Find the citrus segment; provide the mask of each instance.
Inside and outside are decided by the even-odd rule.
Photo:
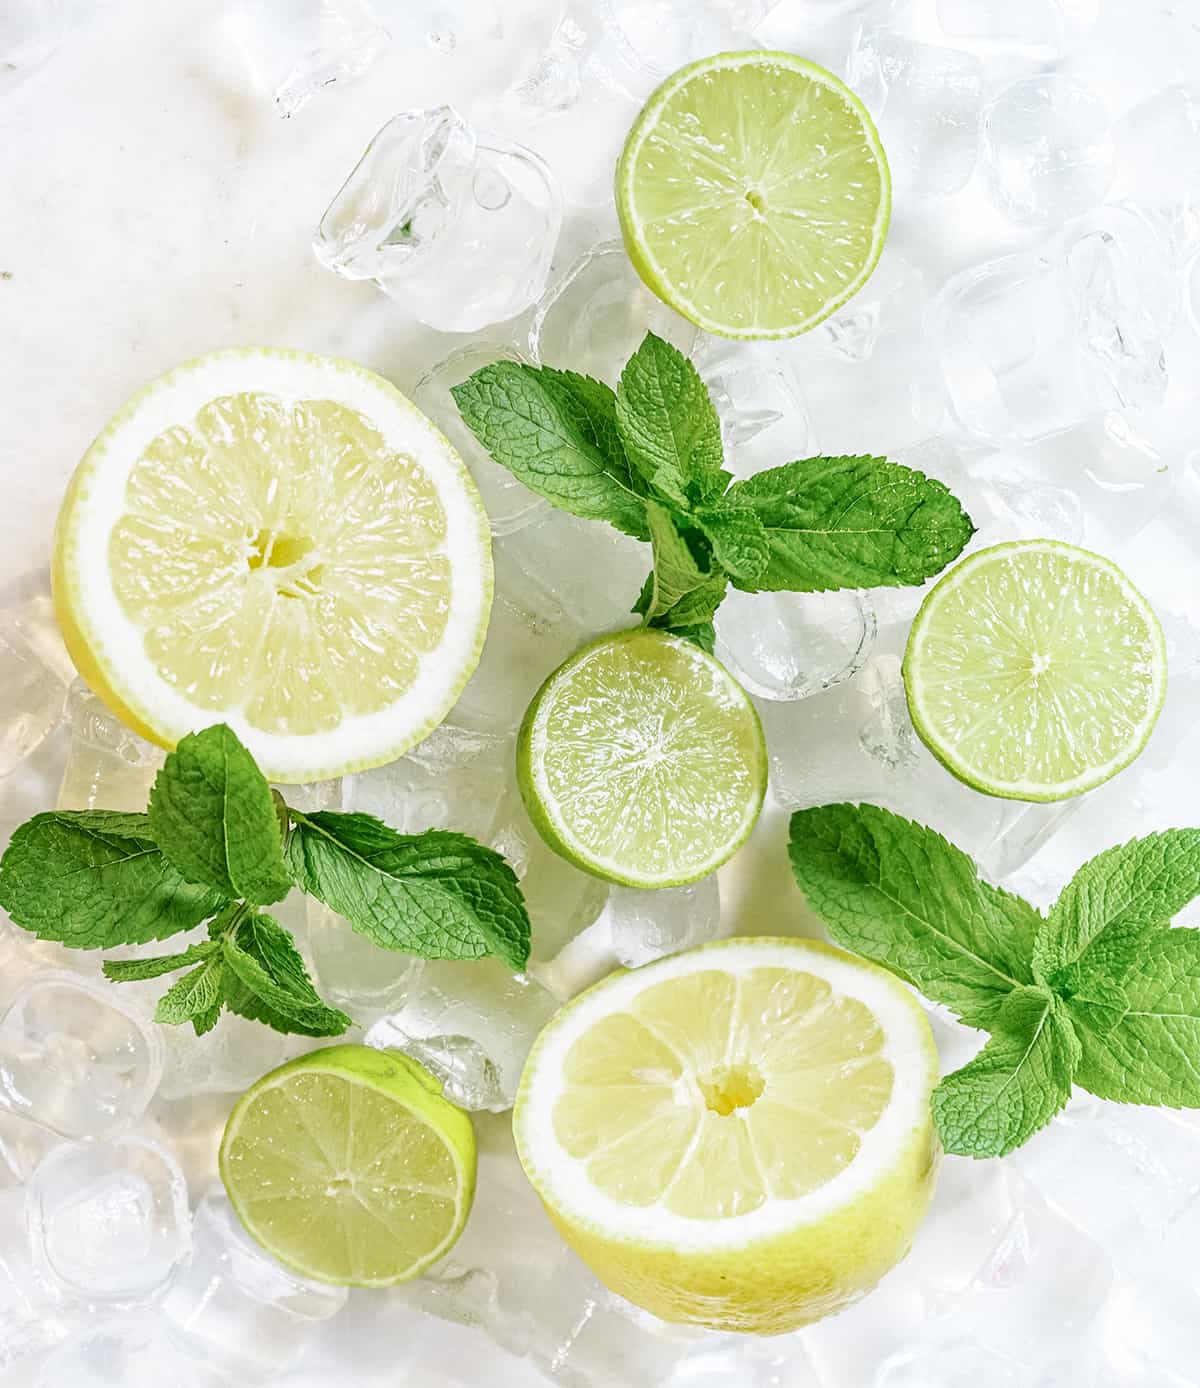
[[[1078,794],[1105,781],[1133,760],[1148,740],[1160,711],[1166,688],[1166,654],[1161,628],[1152,608],[1114,563],[1087,551],[1046,539],[1004,544],[980,551],[948,572],[929,592],[911,629],[904,664],[905,687],[914,725],[932,752],[956,776],[988,794],[1028,800],[1054,800]]]

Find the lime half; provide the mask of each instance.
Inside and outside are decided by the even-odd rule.
[[[467,1115],[443,1098],[439,1084],[406,1055],[345,1044],[311,1052],[265,1075],[240,1099],[229,1117],[220,1149],[220,1174],[231,1202],[249,1233],[282,1263],[311,1278],[340,1285],[383,1286],[413,1277],[454,1245],[466,1221],[475,1189],[476,1153],[473,1128]]]
[[[614,882],[649,888],[679,885],[706,876],[729,858],[750,833],[761,809],[767,780],[765,747],[759,719],[746,693],[719,663],[690,642],[659,631],[641,628],[602,638],[573,655],[543,684],[526,714],[518,744],[518,782],[532,819],[550,846],[578,866]]]
[[[626,247],[644,282],[677,311],[710,333],[733,338],[779,338],[800,334],[828,316],[864,284],[879,258],[889,226],[891,195],[888,165],[874,125],[859,98],[824,68],[785,52],[749,51],[717,54],[679,70],[654,92],[629,134],[616,170],[616,200]]]
[[[955,776],[989,795],[1048,802],[1076,795],[1106,781],[1136,758],[1151,734],[1165,695],[1167,668],[1163,633],[1152,608],[1114,563],[1088,551],[1047,539],[1003,544],[977,552],[947,573],[928,594],[911,629],[904,661],[904,681],[914,726],[930,750]]]
[[[179,367],[135,394],[94,442],[74,473],[59,515],[53,569],[54,599],[69,650],[91,688],[138,733],[169,747],[189,732],[224,720],[234,728],[271,779],[290,783],[321,779],[393,760],[441,722],[479,661],[493,592],[487,516],[463,462],[433,425],[384,379],[353,363],[275,348],[219,351]]]
[[[937,1054],[925,1015],[902,983],[884,970],[833,947],[804,939],[728,939],[612,976],[571,1001],[543,1030],[526,1063],[513,1117],[517,1148],[527,1174],[566,1240],[611,1288],[661,1317],[727,1330],[780,1333],[841,1309],[860,1297],[905,1253],[928,1205],[938,1161],[929,1098],[938,1074]]]

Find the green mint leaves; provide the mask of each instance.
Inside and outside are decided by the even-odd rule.
[[[504,361],[485,366],[451,391],[464,420],[495,460],[554,505],[582,517],[607,521],[625,533],[652,544],[654,569],[633,610],[649,625],[675,631],[712,650],[712,618],[731,584],[745,592],[920,585],[960,554],[975,529],[956,499],[942,484],[880,457],[823,457],[788,463],[729,486],[717,413],[697,370],[676,348],[650,332],[622,372],[617,389],[568,371]]]
[[[933,831],[872,805],[833,804],[796,812],[791,819],[789,853],[795,879],[835,941],[889,969],[969,1024],[992,1033],[975,1060],[942,1080],[933,1095],[933,1116],[946,1151],[975,1157],[1002,1156],[1019,1146],[1063,1108],[1076,1082],[1099,1097],[1129,1103],[1200,1108],[1200,930],[1172,927],[1171,919],[1200,893],[1200,829],[1169,830],[1110,849],[1082,866],[1045,917],[1028,903],[981,880],[971,859]]]
[[[113,982],[132,982],[179,974],[159,1001],[155,1019],[172,1024],[191,1023],[198,1036],[215,1026],[224,1008],[283,1031],[317,1037],[340,1035],[352,1020],[319,998],[289,932],[258,908],[280,901],[295,886],[321,899],[377,944],[430,958],[476,959],[493,953],[519,971],[530,954],[530,922],[515,875],[502,857],[464,835],[440,830],[403,836],[369,815],[295,812],[273,791],[231,728],[220,724],[185,738],[166,760],[153,788],[147,815],[103,811],[53,812],[36,816],[16,830],[0,864],[0,903],[16,923],[39,937],[77,948],[100,949],[167,939],[207,924],[207,938],[153,957],[104,961],[103,972]]]

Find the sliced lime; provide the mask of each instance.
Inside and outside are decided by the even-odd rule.
[[[408,1056],[345,1044],[311,1052],[265,1075],[239,1100],[228,1120],[220,1150],[220,1173],[230,1200],[249,1233],[280,1261],[311,1278],[341,1285],[380,1286],[411,1278],[453,1246],[463,1228],[472,1203],[476,1171],[475,1136],[468,1116],[442,1097],[439,1084]]]
[[[747,694],[718,662],[690,642],[658,631],[638,629],[606,637],[580,650],[552,674],[532,701],[522,727],[518,750],[518,780],[531,817],[550,846],[581,868],[612,881],[649,888],[678,885],[703,877],[729,858],[750,832],[760,812],[766,785],[766,755],[760,723]]]
[[[630,132],[617,167],[616,203],[629,256],[647,284],[681,314],[713,334],[736,338],[780,338],[802,333],[829,315],[863,285],[878,260],[889,226],[891,193],[887,161],[871,118],[855,94],[827,70],[786,52],[752,51],[718,54],[679,70],[655,91]]]
[[[977,552],[947,573],[928,594],[911,629],[904,662],[905,687],[914,725],[931,752],[955,775],[984,793],[1038,802],[1067,798],[1101,784],[1130,763],[1145,746],[1159,714],[1166,688],[1166,654],[1161,626],[1146,600],[1113,562],[1078,548],[1047,539],[1003,544]]]

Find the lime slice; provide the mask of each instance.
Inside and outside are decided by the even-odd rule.
[[[467,1115],[444,1099],[437,1081],[407,1055],[344,1044],[311,1052],[265,1075],[238,1102],[229,1117],[220,1148],[220,1174],[230,1200],[248,1232],[279,1261],[308,1277],[341,1285],[382,1286],[411,1278],[446,1252],[460,1236],[471,1207],[477,1174],[473,1127]]]
[[[932,1195],[938,1151],[929,1108],[939,1063],[929,1026],[918,1004],[892,975],[831,946],[805,940],[730,939],[612,976],[579,996],[548,1023],[527,1059],[513,1117],[517,1148],[527,1174],[564,1238],[612,1289],[662,1318],[729,1330],[781,1333],[841,1309],[865,1293],[906,1252]]]
[[[930,750],[955,776],[987,794],[1031,801],[1050,801],[1076,795],[1106,781],[1132,761],[1145,746],[1161,709],[1168,677],[1162,628],[1146,600],[1112,562],[1082,549],[1045,539],[1003,544],[977,552],[944,575],[925,598],[910,632],[904,663],[905,688],[915,728]]]
[[[641,627],[599,639],[567,660],[542,686],[525,714],[518,745],[518,782],[531,818],[551,848],[583,869],[614,882],[648,888],[680,885],[706,876],[728,859],[748,836],[759,815],[766,788],[766,755],[760,723],[747,694],[718,662],[689,641]]]
[[[827,70],[786,52],[750,51],[718,54],[681,69],[656,89],[630,132],[616,170],[616,200],[626,247],[644,282],[677,311],[710,333],[733,338],[781,338],[803,333],[832,313],[864,284],[879,258],[889,226],[891,193],[888,164],[871,118],[858,98]]]
[[[241,736],[271,779],[292,782],[324,778],[394,759],[440,723],[477,663],[489,614],[492,580],[489,529],[480,499],[461,460],[434,426],[385,380],[351,363],[279,349],[215,352],[154,381],[130,401],[94,442],[73,476],[59,517],[54,564],[55,602],[71,655],[92,688],[137,732],[168,747],[194,729],[225,720]]]

